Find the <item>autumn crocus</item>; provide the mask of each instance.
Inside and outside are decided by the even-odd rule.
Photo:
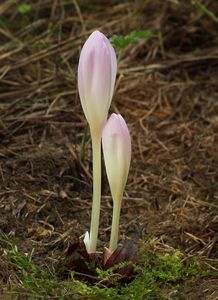
[[[109,248],[110,252],[114,252],[116,250],[118,241],[119,221],[123,194],[127,179],[129,171],[131,156],[131,141],[129,133],[128,128],[125,121],[121,115],[113,113],[108,120],[103,130],[102,137],[102,141],[104,158],[106,169],[107,176],[110,187],[111,192],[113,201],[113,207],[112,226],[110,242]]]
[[[117,62],[115,52],[108,39],[99,31],[94,31],[89,37],[82,48],[79,61],[78,72],[78,85],[79,93],[83,110],[90,127],[92,143],[93,159],[93,199],[91,221],[90,234],[87,232],[84,240],[88,253],[96,253],[96,247],[99,223],[100,209],[101,183],[101,137],[103,128],[107,119],[108,111],[111,103],[114,87],[117,69]]]

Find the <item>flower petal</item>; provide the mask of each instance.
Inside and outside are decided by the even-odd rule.
[[[108,110],[110,106],[112,98],[116,76],[117,66],[116,54],[108,39],[99,31],[94,31],[89,37],[85,43],[81,51],[78,69],[78,83],[79,93],[84,113],[91,128],[102,127],[107,119]]]
[[[131,155],[131,141],[127,125],[121,115],[118,115],[113,113],[110,117],[105,126],[103,130],[102,137],[102,141],[104,157],[107,175],[113,199],[118,199],[122,198],[123,191],[127,180],[130,165]]]

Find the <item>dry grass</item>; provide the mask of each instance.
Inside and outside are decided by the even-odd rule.
[[[133,150],[132,163],[123,206],[120,230],[122,238],[129,236],[142,238],[145,233],[172,247],[180,248],[189,256],[205,257],[211,268],[217,268],[218,188],[218,48],[217,23],[196,5],[188,1],[105,1],[92,1],[57,1],[47,0],[25,1],[31,4],[31,11],[25,15],[18,12],[19,0],[16,5],[9,1],[5,0],[0,5],[0,67],[0,232],[2,236],[16,237],[20,248],[27,252],[34,248],[34,260],[43,265],[57,260],[62,252],[73,239],[83,234],[89,227],[91,208],[91,153],[89,136],[85,141],[85,156],[81,155],[81,145],[86,125],[77,93],[76,74],[80,48],[89,34],[96,28],[108,35],[127,34],[134,30],[150,29],[155,35],[150,39],[132,44],[120,53],[120,58],[116,89],[111,110],[122,114],[127,122],[132,136]],[[100,238],[100,247],[109,240],[112,208],[110,194],[104,177],[103,184],[102,211]],[[218,16],[218,6],[216,1],[204,1],[205,6]],[[203,295],[207,299],[215,293],[216,287]]]

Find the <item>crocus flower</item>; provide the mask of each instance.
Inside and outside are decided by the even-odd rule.
[[[129,171],[131,156],[131,141],[127,125],[121,115],[118,115],[113,113],[110,117],[105,126],[103,130],[102,137],[102,141],[104,158],[106,169],[107,176],[109,183],[113,201],[113,208],[112,227],[109,250],[112,252],[117,248],[120,212],[123,194],[127,179]]]
[[[102,128],[107,118],[109,108],[111,103],[114,87],[117,69],[117,62],[115,52],[108,39],[100,31],[94,31],[89,37],[85,43],[81,51],[78,69],[78,85],[81,102],[85,116],[90,126],[91,130]]]
[[[90,127],[92,141],[93,163],[93,198],[90,234],[87,232],[84,240],[88,253],[93,256],[96,251],[97,237],[98,233],[100,210],[101,182],[101,138],[103,127],[106,121],[113,93],[117,68],[117,64],[115,52],[108,39],[99,31],[94,31],[89,37],[82,48],[79,61],[78,72],[78,86],[80,98],[83,110]]]

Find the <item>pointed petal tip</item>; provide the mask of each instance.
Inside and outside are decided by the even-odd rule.
[[[83,241],[86,247],[87,252],[88,252],[90,240],[89,232],[87,231],[86,231]]]
[[[111,250],[109,248],[105,247],[104,246],[103,253],[103,265],[105,265],[112,254]]]

